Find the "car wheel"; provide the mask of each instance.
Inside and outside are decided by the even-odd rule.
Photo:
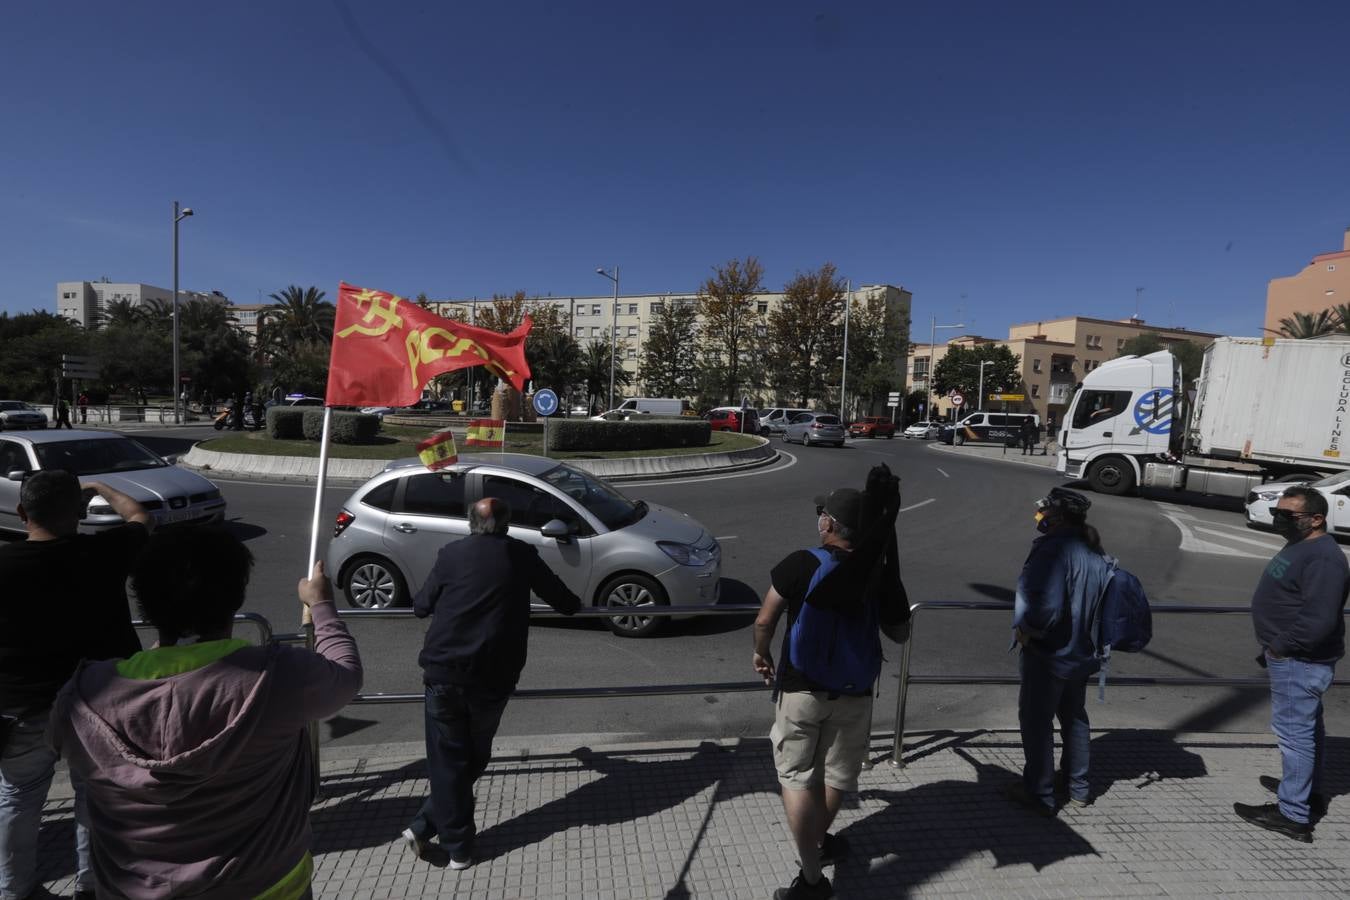
[[[342,580],[343,589],[350,607],[364,609],[384,609],[407,605],[408,593],[405,580],[397,568],[386,559],[375,556],[359,557],[350,563]]]
[[[605,584],[600,591],[598,604],[610,608],[668,605],[664,591],[656,581],[647,576],[635,573],[630,573],[617,576]],[[662,627],[664,617],[644,616],[629,614],[606,619],[606,625],[615,635],[626,637],[648,637]]]
[[[959,432],[954,432],[953,437],[953,443],[957,446],[962,446],[966,443],[964,435]]]
[[[886,435],[887,439],[890,440],[894,438],[894,432],[891,432]]]
[[[1126,460],[1119,457],[1107,457],[1096,461],[1088,471],[1088,482],[1095,492],[1111,495],[1126,495],[1134,489],[1135,483],[1134,471]]]
[[[767,427],[761,427],[759,434],[763,437],[767,438],[771,436],[771,430]]]

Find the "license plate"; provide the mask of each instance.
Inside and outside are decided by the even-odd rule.
[[[190,508],[186,508],[181,510],[174,510],[162,513],[159,518],[160,524],[173,524],[189,520],[197,516],[198,511]]]

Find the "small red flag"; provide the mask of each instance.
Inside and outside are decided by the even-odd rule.
[[[532,324],[529,316],[508,335],[442,318],[396,295],[341,283],[338,296],[325,405],[412,405],[420,398],[422,387],[435,375],[481,364],[522,392],[530,374],[524,351],[525,341]]]

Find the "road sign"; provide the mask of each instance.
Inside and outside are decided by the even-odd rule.
[[[900,396],[899,392],[889,392],[887,402],[889,406],[898,406],[900,403]]]
[[[1024,394],[1018,393],[994,393],[989,395],[988,399],[998,401],[1023,401],[1026,399]]]
[[[957,392],[951,392],[950,397],[951,403],[955,406],[959,407],[964,405],[964,396]]]
[[[553,415],[557,410],[559,405],[556,393],[549,389],[545,388],[538,391],[534,394],[532,403],[536,413],[545,417]]]
[[[95,379],[99,376],[99,370],[100,362],[97,358],[90,356],[62,354],[62,376],[68,378]]]

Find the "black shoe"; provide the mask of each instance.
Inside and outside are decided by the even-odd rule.
[[[1005,792],[1007,799],[1029,810],[1046,817],[1055,817],[1056,809],[1052,806],[1046,804],[1032,796],[1021,782],[1016,782],[1008,787]]]
[[[823,874],[816,884],[808,884],[801,872],[787,888],[781,888],[774,892],[774,900],[826,900],[834,895],[830,881]]]
[[[1328,810],[1328,799],[1317,791],[1309,794],[1308,801],[1310,812],[1317,817],[1324,817]],[[1264,775],[1259,778],[1260,785],[1272,793],[1278,793],[1281,780],[1273,777]]]
[[[1243,819],[1255,825],[1305,843],[1313,843],[1312,828],[1308,824],[1294,822],[1281,813],[1277,804],[1254,805],[1234,803],[1234,812]]]
[[[848,839],[827,832],[819,849],[819,866],[829,866],[846,859],[849,855],[850,849]]]

